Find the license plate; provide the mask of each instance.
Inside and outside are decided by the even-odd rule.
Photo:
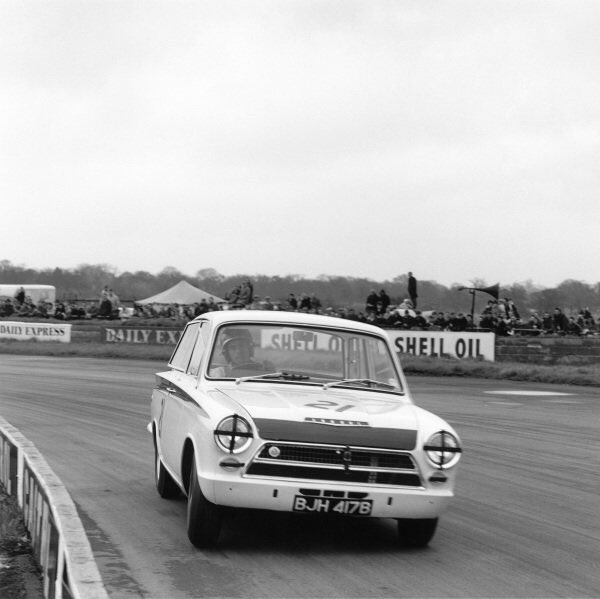
[[[317,497],[295,496],[293,507],[294,512],[330,513],[346,515],[361,516],[370,516],[372,511],[372,500],[364,500],[342,499],[327,497]]]

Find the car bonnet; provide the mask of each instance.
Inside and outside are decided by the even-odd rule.
[[[299,389],[297,385],[270,387],[260,384],[245,387],[240,385],[234,388],[221,387],[219,391],[244,408],[254,420],[284,421],[329,424],[333,426],[353,426],[395,428],[417,430],[417,416],[413,405],[401,396],[369,391],[361,392],[332,388],[306,388]]]

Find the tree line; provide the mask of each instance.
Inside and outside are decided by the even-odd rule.
[[[120,272],[116,267],[105,264],[83,264],[71,269],[57,267],[37,270],[3,260],[0,264],[0,284],[42,284],[55,285],[58,300],[86,300],[99,299],[101,290],[106,286],[113,289],[124,302],[144,299],[165,290],[183,280],[217,297],[223,298],[244,281],[251,280],[256,295],[263,299],[268,296],[274,301],[285,302],[290,292],[299,297],[302,293],[314,294],[320,299],[323,307],[352,307],[359,311],[364,309],[366,297],[371,291],[384,289],[395,304],[408,297],[407,274],[401,274],[391,280],[377,281],[367,278],[321,275],[315,279],[293,274],[277,276],[238,274],[226,277],[212,268],[199,269],[194,276],[189,276],[170,266],[155,274],[146,271]],[[568,279],[553,288],[543,288],[530,281],[522,283],[500,284],[499,296],[513,299],[522,316],[526,318],[532,310],[543,312],[559,307],[568,313],[573,313],[587,307],[596,314],[600,307],[600,282],[594,284]],[[470,313],[473,296],[459,284],[447,286],[428,280],[418,280],[418,307],[423,310],[437,310]],[[475,292],[477,315],[492,297],[484,292]],[[484,289],[493,285],[483,279],[471,280],[467,286]]]

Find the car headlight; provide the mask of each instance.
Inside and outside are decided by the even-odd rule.
[[[252,441],[253,435],[251,426],[245,419],[237,415],[233,415],[225,418],[219,423],[214,433],[215,442],[219,448],[229,453],[239,453],[248,448]]]
[[[424,450],[430,462],[440,469],[450,468],[458,462],[461,456],[462,449],[456,436],[449,432],[442,430],[432,435],[424,446]]]

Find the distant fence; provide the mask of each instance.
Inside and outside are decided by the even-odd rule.
[[[435,357],[453,357],[459,359],[477,359],[506,362],[525,362],[537,364],[553,364],[570,360],[600,361],[600,336],[578,337],[580,336],[528,335],[522,333],[514,336],[498,337],[492,333],[432,331],[418,331],[398,329],[385,329],[388,335],[399,353]],[[146,323],[136,326],[130,323],[124,326],[118,321],[113,325],[90,322],[62,325],[72,327],[68,335],[59,335],[61,341],[122,344],[155,344],[175,346],[183,329],[183,325],[156,326]],[[20,322],[9,324],[34,329],[40,323],[27,323]],[[41,333],[38,339],[49,340],[56,339],[56,336]],[[0,320],[0,327],[8,325],[7,321]],[[10,334],[16,333],[14,329],[6,332]],[[57,323],[50,323],[54,328]]]
[[[73,501],[61,482],[32,443],[0,416],[0,483],[7,493],[16,498],[23,514],[25,525],[30,535],[35,559],[41,569],[44,597],[48,599],[109,599],[104,587],[87,538]]]
[[[548,336],[524,337],[497,337],[495,342],[496,348],[496,361],[505,362],[513,362],[537,364],[550,364],[574,362],[600,362],[600,337],[592,336],[583,337],[573,336]]]

